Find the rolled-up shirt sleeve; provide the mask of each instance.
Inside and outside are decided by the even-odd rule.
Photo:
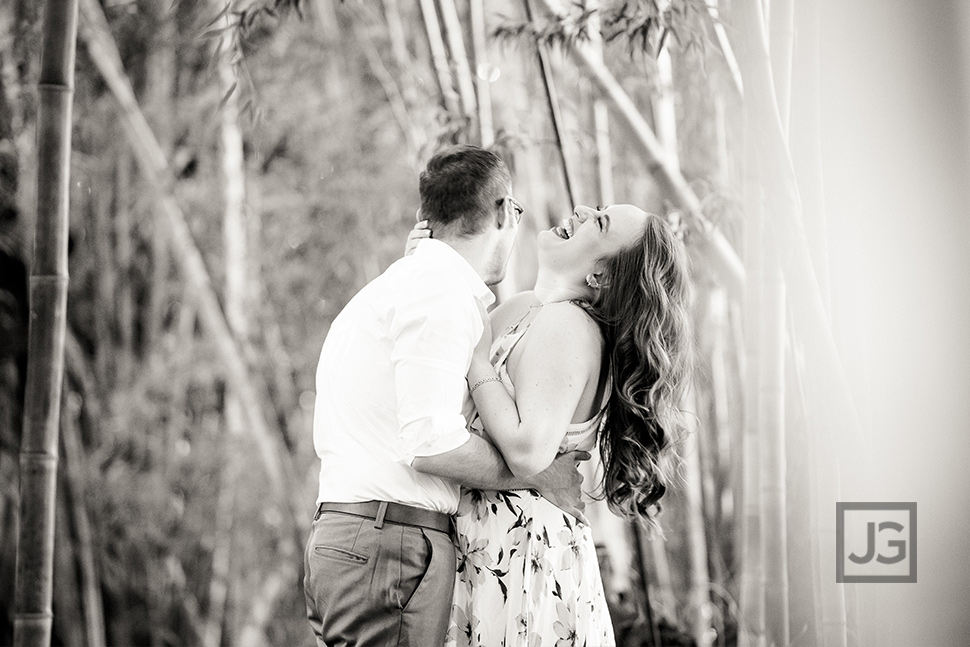
[[[410,464],[416,456],[431,456],[447,452],[463,445],[469,437],[462,411],[467,385],[465,378],[474,348],[483,332],[483,324],[476,298],[464,283],[455,277],[442,272],[429,272],[420,278],[391,314],[390,331],[393,343],[391,358],[397,397],[396,403],[399,433],[393,448],[400,461]]]

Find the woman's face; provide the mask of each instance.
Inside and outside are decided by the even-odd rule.
[[[572,216],[553,228],[539,233],[538,242],[540,262],[552,268],[581,269],[585,272],[593,271],[596,261],[611,257],[637,242],[643,234],[647,218],[647,213],[633,205],[620,204],[606,207],[600,210],[585,206],[577,206]]]

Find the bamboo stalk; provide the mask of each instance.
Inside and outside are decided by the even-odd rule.
[[[600,96],[594,96],[592,101],[593,123],[597,154],[596,158],[597,168],[597,185],[600,204],[607,205],[615,203],[615,195],[613,167],[613,154],[610,133],[609,106]],[[602,60],[603,54],[603,41],[599,16],[599,0],[590,0],[587,4],[588,9],[596,10],[590,17],[590,23],[589,30],[591,47]]]
[[[710,600],[710,576],[708,568],[707,534],[705,530],[702,487],[702,474],[700,458],[699,430],[695,428],[685,435],[683,444],[685,493],[690,566],[689,605],[691,612],[691,630],[695,643],[699,647],[709,647],[712,643],[713,635],[711,631],[712,607]],[[697,411],[695,391],[691,389],[686,410]]]
[[[615,200],[615,192],[612,168],[612,145],[610,135],[610,127],[608,107],[606,103],[598,98],[593,100],[593,117],[596,136],[598,189],[600,203],[606,205],[613,204]]]
[[[787,467],[789,487],[787,491],[788,505],[802,512],[788,515],[788,553],[790,592],[789,597],[791,642],[795,644],[818,645],[821,638],[819,631],[820,623],[819,594],[815,579],[819,571],[817,526],[814,491],[818,474],[811,441],[811,430],[808,421],[802,384],[801,348],[797,348],[789,317],[789,330],[786,360],[786,391]]]
[[[347,87],[344,70],[342,64],[345,48],[343,41],[343,36],[332,0],[315,0],[311,6],[315,16],[321,41],[325,44],[326,48],[323,58],[322,65],[325,71],[323,75],[323,87],[330,101],[340,103],[346,95]]]
[[[397,80],[394,86],[399,92],[403,110],[395,109],[395,113],[408,114],[409,134],[413,141],[413,150],[411,160],[412,166],[417,166],[419,154],[427,140],[427,135],[414,122],[410,112],[421,109],[419,102],[419,92],[416,86],[413,61],[408,49],[406,36],[398,0],[383,0],[384,14],[391,53],[394,63],[392,67],[396,72]],[[388,85],[384,91],[390,97]],[[381,81],[385,86],[387,81]]]
[[[384,13],[391,50],[399,73],[410,76],[411,58],[407,45],[407,40],[401,13],[399,0],[383,0]],[[404,85],[408,88],[413,88],[413,81],[409,79],[409,82]],[[414,97],[404,93],[410,105]]]
[[[113,382],[114,373],[112,364],[116,354],[112,331],[112,325],[115,312],[116,284],[114,256],[111,241],[111,195],[104,192],[96,191],[88,195],[86,200],[93,234],[90,239],[97,269],[95,280],[95,303],[96,311],[102,314],[94,319],[95,343],[95,366],[98,383],[107,391]],[[102,167],[94,174],[99,180],[108,173],[102,173]]]
[[[717,42],[727,65],[733,82],[739,96],[744,97],[744,90],[742,77],[740,69],[732,47],[723,24],[720,19],[718,5],[718,0],[707,0],[708,13],[711,18],[714,29]]]
[[[821,639],[819,643],[822,647],[846,647],[848,631],[845,588],[843,584],[836,583],[833,575],[836,571],[835,547],[837,541],[832,502],[841,500],[838,460],[829,444],[824,442],[824,434],[812,432],[811,437],[817,474],[821,475],[816,481],[816,492],[814,524],[820,548],[816,582],[818,588],[820,605]]]
[[[764,567],[765,625],[765,638],[768,645],[786,645],[790,643],[788,604],[786,477],[784,387],[785,321],[785,288],[779,263],[769,240],[761,247],[765,255],[761,310],[761,369],[759,373],[759,404],[758,417],[761,436],[761,530]]]
[[[240,631],[238,643],[239,647],[262,647],[267,641],[265,630],[268,623],[273,618],[272,614],[276,601],[287,589],[296,578],[297,572],[295,565],[296,554],[291,554],[289,560],[282,560],[279,567],[267,576],[263,578],[261,586],[251,601],[251,611],[248,615],[245,623]]]
[[[477,112],[477,103],[475,95],[475,88],[472,78],[462,32],[462,27],[454,0],[438,0],[444,35],[447,39],[450,58],[457,83],[462,113],[465,117],[471,120],[475,119]],[[472,132],[476,131],[473,127]]]
[[[163,220],[171,249],[175,254],[188,289],[198,309],[200,322],[213,343],[224,369],[224,376],[239,396],[246,413],[247,429],[255,441],[272,490],[284,507],[290,542],[302,542],[297,533],[310,497],[303,492],[302,484],[295,478],[291,457],[271,430],[262,411],[263,404],[267,401],[265,386],[249,371],[239,345],[232,335],[214,291],[202,257],[191,236],[187,222],[171,191],[173,180],[165,156],[140,110],[128,81],[102,11],[95,0],[81,0],[82,22],[81,34],[93,61],[119,104],[122,122],[143,174],[156,193],[159,207],[165,216]]]
[[[656,59],[657,74],[656,79],[657,89],[652,98],[652,104],[655,128],[659,141],[664,148],[669,164],[676,169],[680,168],[676,119],[673,91],[673,71],[672,58],[668,47],[662,47],[658,53]]]
[[[796,5],[795,21],[798,31],[793,59],[793,76],[798,82],[792,87],[793,103],[798,109],[792,112],[790,135],[792,157],[802,203],[805,232],[811,255],[812,265],[817,275],[825,312],[831,313],[827,230],[821,157],[821,136],[819,94],[820,75],[819,68],[820,45],[819,24],[819,9],[818,4],[801,2]]]
[[[432,63],[436,76],[443,105],[447,113],[455,115],[460,114],[459,100],[453,82],[452,74],[449,67],[447,51],[445,47],[435,5],[434,0],[420,0],[420,6],[431,55]]]
[[[78,10],[77,0],[48,0],[45,5],[39,82],[37,208],[36,231],[30,279],[30,320],[28,338],[28,360],[24,410],[24,424],[21,448],[20,521],[17,561],[14,643],[16,647],[45,647],[51,643],[54,528],[60,404],[64,361],[68,273],[67,256],[72,108]]]
[[[79,471],[83,455],[83,447],[80,436],[77,421],[81,413],[81,400],[68,398],[65,409],[66,417],[63,434],[65,473],[69,505],[72,515],[77,543],[77,556],[81,580],[80,584],[86,642],[87,647],[102,647],[107,644],[104,620],[104,613],[100,590],[101,584],[96,565],[93,534],[86,506],[86,489]]]
[[[761,394],[759,416],[763,438],[762,531],[764,542],[766,639],[769,645],[787,645],[790,641],[788,553],[787,540],[787,515],[785,408],[785,340],[786,318],[785,288],[775,240],[769,238],[761,248],[765,259],[762,312],[763,367],[759,376]],[[775,91],[775,101],[787,140],[791,100],[791,74],[793,33],[791,0],[772,0],[771,32],[763,36],[770,39],[771,62]],[[751,132],[757,132],[753,119]]]
[[[544,43],[536,41],[535,45],[537,53],[537,60],[539,67],[554,134],[563,174],[564,183],[570,206],[573,207],[580,204],[573,179],[574,175],[568,161],[565,149],[565,128],[547,49]],[[524,0],[526,18],[529,23],[535,24],[532,0]]]
[[[651,557],[655,557],[655,544],[659,544],[662,551],[662,541],[658,536],[652,541],[646,536],[647,532],[642,525],[634,523],[630,526],[633,539],[634,552],[636,556],[635,570],[640,574],[639,580],[640,588],[638,593],[641,594],[649,632],[649,636],[645,637],[646,644],[652,647],[661,647],[661,642],[659,628],[650,592],[651,586],[650,581],[650,563]],[[656,585],[655,590],[660,589]],[[665,605],[662,600],[661,606]]]
[[[490,84],[486,37],[486,25],[484,7],[484,0],[470,0],[470,25],[472,40],[473,61],[475,66],[475,80],[478,99],[477,106],[481,146],[485,148],[490,147],[494,142],[494,129],[492,113]]]
[[[121,269],[115,301],[119,334],[119,356],[116,360],[116,383],[130,383],[134,359],[134,305],[131,280],[132,272],[131,262],[132,254],[131,239],[132,235],[130,193],[132,179],[131,168],[132,161],[129,147],[126,142],[122,142],[115,164],[114,199],[114,211],[115,264]]]
[[[768,35],[776,100],[782,129],[787,139],[790,130],[791,108],[793,48],[794,34],[794,0],[772,0],[769,25],[770,31]]]
[[[239,126],[240,115],[238,94],[232,91],[238,82],[238,77],[228,57],[232,49],[229,34],[233,33],[228,15],[226,14],[223,34],[214,53],[220,93],[224,98],[219,105],[223,191],[223,216],[222,220],[225,276],[224,300],[226,319],[231,331],[237,339],[247,340],[249,336],[248,314],[252,306],[248,265],[248,226],[246,218],[246,188],[242,133]],[[231,578],[231,532],[235,513],[237,468],[239,448],[238,438],[244,434],[245,415],[238,393],[231,386],[226,389],[225,411],[226,431],[221,444],[226,459],[221,469],[215,516],[214,537],[208,598],[208,610],[202,626],[202,643],[207,647],[219,647],[222,641],[222,630]]]
[[[758,426],[759,396],[758,384],[761,367],[761,279],[763,271],[763,259],[760,251],[763,239],[761,196],[753,170],[756,160],[751,159],[753,152],[748,150],[743,188],[745,199],[744,245],[746,277],[749,284],[744,294],[744,420],[741,451],[742,475],[740,506],[739,592],[738,647],[759,647],[764,644],[764,615],[762,530],[760,522],[761,502],[761,444]]]
[[[620,123],[630,130],[634,142],[645,155],[647,167],[670,199],[682,208],[692,235],[691,251],[698,257],[706,259],[716,268],[716,278],[728,287],[733,296],[738,298],[743,294],[745,282],[744,275],[745,269],[735,251],[721,232],[703,216],[700,201],[676,166],[671,163],[657,138],[632,101],[604,64],[587,45],[578,39],[569,50],[576,63],[601,89],[620,118]],[[550,0],[541,0],[546,9],[560,19],[561,15]]]
[[[61,478],[58,487],[58,494],[56,503],[55,544],[57,548],[54,557],[54,577],[57,584],[53,591],[53,603],[56,613],[53,619],[53,634],[65,644],[72,645],[86,645],[85,619],[82,614],[81,589],[77,574],[76,550],[70,534],[70,512],[66,501],[68,497],[67,487]],[[66,426],[67,420],[63,418]]]
[[[147,117],[165,156],[171,156],[173,145],[173,115],[177,112],[174,93],[176,69],[176,44],[175,21],[172,11],[165,12],[165,3],[146,3],[153,13],[152,18],[157,26],[157,32],[150,42],[146,70],[145,102],[150,109]],[[144,316],[143,342],[146,349],[151,349],[161,335],[167,302],[169,298],[168,285],[171,266],[171,256],[165,237],[159,233],[151,236],[151,271],[147,310]],[[161,227],[162,214],[155,209],[157,218],[153,218],[148,229],[156,233]]]

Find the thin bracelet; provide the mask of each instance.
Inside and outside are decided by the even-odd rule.
[[[500,378],[496,376],[491,376],[493,377],[488,377],[481,380],[475,383],[469,390],[469,394],[473,393],[477,388],[488,382],[492,381],[501,382]]]

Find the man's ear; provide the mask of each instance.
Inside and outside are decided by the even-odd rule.
[[[421,208],[419,207],[416,212],[416,222],[421,222],[424,218],[423,219]]]
[[[514,217],[513,210],[510,205],[508,200],[503,198],[496,206],[496,211],[495,216],[497,229],[501,230],[514,225]]]

